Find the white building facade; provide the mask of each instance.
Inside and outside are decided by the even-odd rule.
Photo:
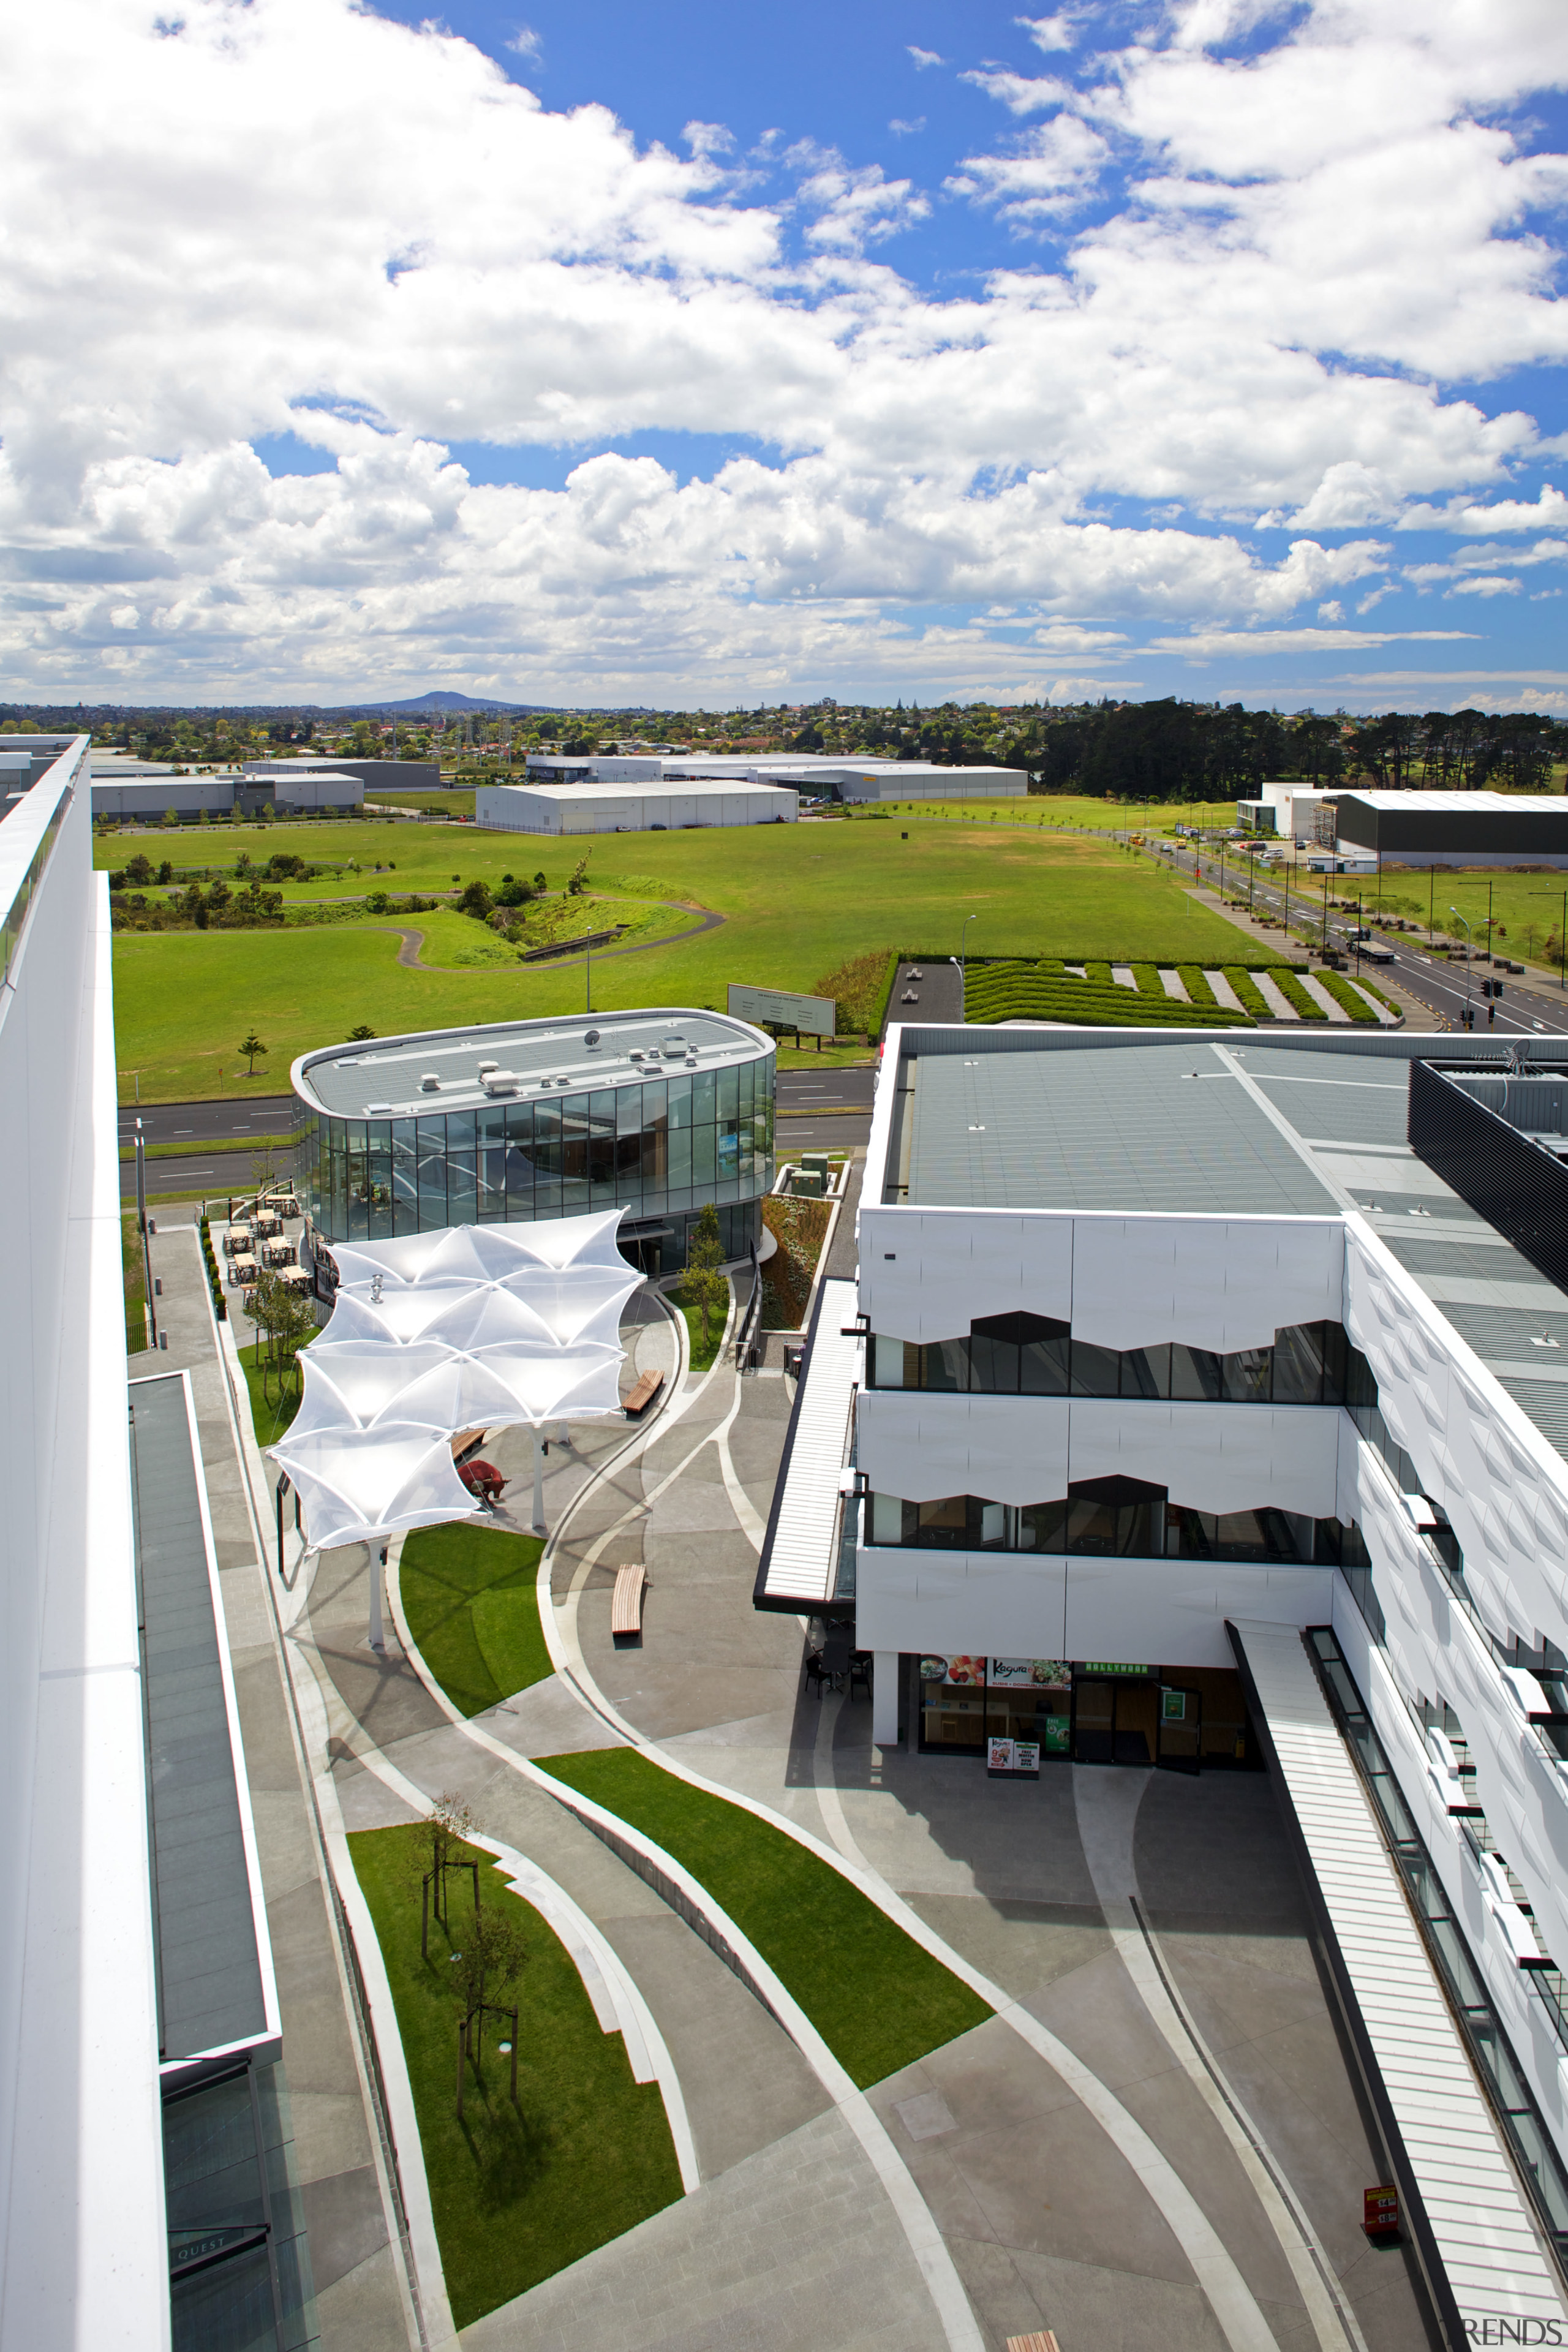
[[[1489,2020],[1471,2050],[1556,2295],[1568,2255],[1568,1412],[1567,1171],[1558,1162],[1568,1066],[1549,1083],[1467,1077],[1471,1041],[1442,1040],[1455,1071],[1427,1070],[1433,1038],[1188,1038],[926,1028],[891,1031],[883,1053],[858,1221],[858,1282],[826,1285],[795,1414],[813,1433],[808,1462],[793,1430],[757,1582],[757,1604],[839,1619],[874,1658],[875,1738],[969,1769],[1048,1771],[1074,1761],[1206,1771],[1279,1766],[1290,1745],[1258,1705],[1268,1642],[1312,1640],[1360,1706],[1367,1790],[1415,1906],[1451,1960],[1447,2004]]]

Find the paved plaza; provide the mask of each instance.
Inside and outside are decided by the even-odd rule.
[[[752,1610],[752,1585],[794,1392],[781,1370],[674,1379],[650,1426],[581,1423],[546,1465],[553,1636],[569,1668],[463,1725],[405,1654],[390,1612],[381,1654],[369,1646],[370,1570],[363,1547],[311,1558],[290,1592],[259,1552],[272,1510],[262,1462],[236,1420],[205,1306],[195,1233],[162,1215],[153,1250],[174,1362],[193,1370],[283,2000],[285,2048],[326,2350],[413,2342],[411,2288],[318,1832],[402,1822],[441,1790],[461,1793],[479,1830],[545,1870],[604,1932],[663,2034],[690,2120],[701,2183],[688,2197],[463,2332],[474,2352],[548,2352],[590,2342],[608,2352],[816,2352],[819,2347],[987,2347],[1050,2326],[1065,2352],[1414,2352],[1427,2340],[1402,2252],[1371,2252],[1360,2230],[1362,2192],[1379,2174],[1311,1954],[1306,1909],[1267,1777],[1052,1767],[1036,1783],[990,1783],[976,1761],[874,1748],[866,1698],[806,1693],[801,1621]],[[528,1757],[637,1741],[775,1813],[911,1906],[950,1951],[995,1987],[999,2012],[870,2093],[897,2179],[891,2181],[784,2028],[652,1888],[522,1769]],[[623,1330],[635,1367],[677,1372],[677,1332],[662,1301],[639,1294]],[[616,1649],[608,1624],[614,1569],[632,1560],[648,1571],[641,1645]],[[911,2186],[967,2309],[935,2292],[900,2200]],[[531,1485],[531,1440],[519,1431],[489,1441],[525,1525]],[[839,1220],[832,1271],[853,1271],[852,1202]],[[285,1643],[305,1706],[287,1703]]]

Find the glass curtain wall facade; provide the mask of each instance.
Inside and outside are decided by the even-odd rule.
[[[315,1230],[324,1242],[377,1240],[440,1227],[578,1215],[620,1205],[637,1222],[666,1220],[665,1265],[683,1263],[686,1224],[710,1202],[718,1207],[728,1255],[742,1256],[758,1232],[759,1202],[773,1178],[773,1062],[771,1056],[729,1067],[409,1118],[338,1118],[299,1105],[300,1190]]]

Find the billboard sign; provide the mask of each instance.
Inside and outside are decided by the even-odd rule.
[[[830,1038],[836,1034],[836,1001],[815,996],[730,982],[727,993],[727,1010],[730,1015],[756,1024],[805,1032]]]

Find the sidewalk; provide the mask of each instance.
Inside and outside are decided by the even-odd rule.
[[[186,1370],[191,1375],[278,1983],[296,2157],[309,2234],[322,2352],[390,2352],[399,2345],[417,2346],[365,2068],[334,1926],[328,1878],[285,1693],[279,1642],[235,1439],[226,1375],[215,1344],[193,1207],[160,1212],[151,1246],[153,1268],[164,1294],[154,1301],[168,1349],[130,1358],[130,1373]]]

